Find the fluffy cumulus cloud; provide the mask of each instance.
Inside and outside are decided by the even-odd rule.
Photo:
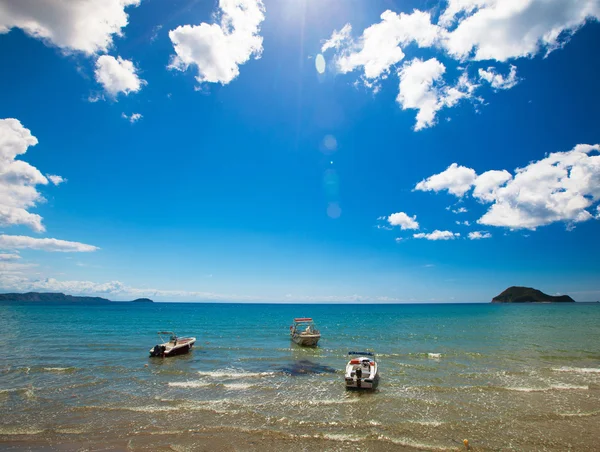
[[[330,49],[336,49],[334,61],[339,72],[346,73],[359,69],[363,70],[365,79],[376,79],[389,75],[390,67],[401,61],[405,56],[402,47],[414,42],[420,47],[430,47],[439,39],[440,28],[431,23],[430,13],[416,10],[410,14],[401,13],[397,14],[387,9],[381,16],[381,21],[365,29],[359,39],[354,40],[351,35],[351,28],[350,24],[345,25],[340,31],[334,31],[330,39],[322,45],[321,51],[325,52]]]
[[[239,66],[245,63],[252,57],[257,59],[261,57],[263,39],[260,35],[260,25],[264,19],[264,6],[261,0],[219,0],[219,16],[218,23],[180,26],[168,33],[174,47],[175,53],[169,67],[174,69],[185,71],[192,65],[198,70],[197,81],[201,82],[228,84],[239,75]]]
[[[57,252],[90,252],[98,250],[98,247],[82,243],[62,240],[51,238],[37,238],[26,236],[10,235],[2,234],[0,237],[0,249],[6,250],[29,249]]]
[[[114,36],[122,36],[122,30],[128,23],[128,14],[124,11],[127,7],[140,5],[140,0],[8,0],[0,0],[0,33],[7,33],[13,28],[20,28],[29,35],[43,40],[67,51],[78,51],[89,54],[107,51],[112,45]]]
[[[411,217],[403,212],[399,212],[390,215],[387,219],[388,223],[392,226],[399,226],[403,230],[415,230],[419,229],[419,224],[416,220],[416,215]]]
[[[472,196],[480,202],[492,204],[486,212],[478,221],[479,224],[517,229],[531,229],[557,222],[565,222],[570,227],[577,223],[597,217],[598,208],[597,204],[600,199],[600,145],[579,144],[569,151],[552,153],[542,159],[532,162],[523,168],[516,169],[514,176],[506,170],[492,170],[477,176],[474,170],[453,164],[445,171],[420,182],[414,189],[426,191],[435,191],[446,190],[453,195],[462,197],[473,187]]]
[[[46,177],[55,185],[59,185],[62,183],[67,182],[67,179],[66,179],[61,176],[55,175],[51,175],[47,174]]]
[[[432,176],[420,182],[415,186],[415,190],[424,191],[432,191],[436,192],[444,190],[448,190],[452,194],[461,197],[470,190],[474,182],[477,177],[476,172],[472,169],[453,163],[444,171],[438,174]]]
[[[444,107],[451,107],[455,105],[462,99],[472,97],[473,91],[477,86],[470,81],[467,74],[462,74],[455,86],[447,86],[443,80],[443,76],[446,70],[445,66],[435,58],[424,61],[417,58],[404,65],[398,74],[400,79],[399,90],[396,100],[404,110],[409,109],[418,109],[414,130],[417,131],[435,124],[437,112]]]
[[[404,66],[399,73],[400,78],[399,91],[396,101],[402,106],[402,109],[418,109],[416,120],[415,131],[434,124],[436,112],[440,109],[439,93],[433,85],[441,79],[445,70],[445,66],[436,59],[433,58],[426,61],[416,59]]]
[[[20,155],[25,154],[28,148],[37,144],[38,140],[16,119],[0,119],[0,226],[26,225],[38,233],[44,231],[41,216],[28,211],[28,209],[45,200],[37,190],[36,185],[48,185],[48,179],[36,168],[21,160],[16,159]]]
[[[457,23],[455,27],[444,36],[443,47],[455,58],[464,59],[505,61],[515,58],[533,56],[543,50],[549,52],[561,46],[567,38],[589,20],[600,18],[600,2],[595,0],[449,0],[447,9],[443,12],[440,20],[441,24],[449,27]]]
[[[521,228],[534,229],[541,226],[560,221],[572,224],[592,219],[593,215],[587,210],[600,199],[600,145],[580,145],[574,147],[571,151],[552,153],[547,157],[516,170],[516,175],[503,186],[499,187],[495,193],[492,206],[478,222],[485,225],[502,226],[516,229]]]
[[[96,60],[95,77],[96,81],[101,84],[107,93],[114,98],[120,93],[124,93],[126,95],[140,91],[140,89],[147,83],[138,76],[138,71],[132,61],[108,55],[102,55]]]
[[[496,197],[496,193],[499,188],[512,178],[512,176],[507,170],[490,170],[478,176],[473,183],[474,188],[473,193],[474,197],[481,201],[488,202],[493,202]]]
[[[497,72],[494,67],[488,67],[487,70],[479,68],[478,73],[481,80],[484,80],[490,84],[493,89],[500,90],[509,89],[514,87],[519,81],[516,74],[516,66],[511,65],[509,74],[505,76]]]
[[[469,232],[468,237],[471,240],[477,240],[491,238],[492,236],[489,232],[485,231],[472,231],[474,232]]]
[[[322,44],[321,50],[329,55],[339,73],[361,71],[362,83],[378,92],[380,87],[379,81],[395,73],[400,77],[398,100],[401,109],[417,109],[417,122],[413,130],[417,131],[435,125],[438,110],[457,106],[462,99],[484,100],[473,93],[482,85],[473,83],[465,71],[456,84],[449,79],[453,73],[445,67],[453,61],[446,59],[444,65],[434,57],[425,61],[415,58],[398,70],[392,70],[399,66],[409,52],[416,52],[415,47],[429,48],[454,58],[453,70],[463,61],[475,61],[466,69],[476,73],[481,82],[489,84],[494,90],[510,89],[519,82],[516,66],[511,64],[507,69],[490,66],[476,68],[477,60],[504,62],[524,57],[531,57],[542,52],[548,53],[564,45],[570,36],[589,20],[600,19],[600,0],[448,0],[436,23],[432,22],[431,13],[417,10],[409,14],[385,11],[378,22],[365,28],[358,38],[354,38],[351,25],[347,24]]]
[[[435,230],[431,233],[421,233],[413,234],[413,237],[417,239],[424,239],[432,241],[444,240],[452,240],[456,238],[460,237],[460,233],[454,233],[450,231],[445,230],[443,231],[439,230]]]

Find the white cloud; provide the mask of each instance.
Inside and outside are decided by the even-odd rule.
[[[208,291],[170,290],[131,287],[120,281],[111,281],[103,283],[88,281],[69,280],[63,281],[54,278],[32,279],[23,276],[21,271],[15,269],[9,272],[3,272],[0,264],[0,286],[1,290],[21,292],[28,291],[51,292],[62,292],[67,294],[97,296],[105,297],[114,300],[126,300],[141,297],[171,301],[197,301],[250,302],[303,302],[307,303],[324,302],[357,303],[416,301],[411,299],[402,299],[384,296],[338,295],[299,295],[289,294],[281,296],[274,295],[262,296],[217,293]]]
[[[381,88],[380,80],[386,78],[405,58],[409,44],[414,43],[419,47],[444,51],[456,60],[489,60],[502,62],[522,57],[532,57],[542,51],[548,53],[564,45],[572,35],[589,20],[600,19],[600,0],[448,0],[436,24],[432,23],[430,13],[416,10],[409,14],[385,11],[378,22],[364,29],[359,38],[353,38],[351,25],[347,24],[340,30],[335,30],[329,39],[322,44],[321,51],[331,53],[334,65],[340,73],[362,71],[360,79],[365,86],[377,93]],[[461,100],[484,101],[473,93],[481,86],[468,78],[466,68],[456,67],[464,73],[454,85],[448,80],[447,61],[443,64],[435,58],[425,61],[416,58],[397,71],[400,81],[397,101],[402,109],[418,109],[415,131],[436,125],[439,110],[456,106]],[[516,66],[511,65],[508,73],[499,73],[495,67],[479,68],[477,72],[479,80],[489,84],[495,90],[511,89],[519,82]]]
[[[122,118],[126,119],[132,124],[138,121],[143,118],[143,115],[139,113],[132,113],[129,117],[127,114],[123,113],[122,114]]]
[[[452,240],[456,238],[460,237],[460,233],[454,233],[450,231],[435,230],[431,233],[421,233],[413,234],[413,237],[419,239],[424,239],[433,241],[442,240]]]
[[[438,174],[432,176],[420,182],[415,186],[415,190],[426,191],[433,191],[438,192],[442,190],[448,190],[448,192],[456,196],[461,197],[468,191],[469,191],[477,177],[476,172],[472,169],[452,163],[446,170]]]
[[[397,14],[388,10],[381,14],[381,22],[372,25],[364,30],[361,37],[355,42],[350,35],[352,27],[348,24],[339,31],[334,31],[331,38],[322,45],[322,53],[332,48],[337,51],[334,59],[336,66],[341,73],[350,72],[358,68],[363,68],[365,79],[377,79],[388,75],[391,67],[401,61],[405,55],[401,47],[414,42],[420,47],[431,47],[439,37],[440,29],[431,23],[430,13],[417,10],[410,14],[401,13]]]
[[[239,75],[239,66],[245,63],[252,57],[256,59],[261,58],[263,37],[259,35],[260,25],[264,19],[264,6],[261,0],[219,0],[220,16],[218,23],[212,24],[202,23],[198,26],[190,25],[180,26],[168,33],[176,53],[173,57],[169,67],[183,72],[191,66],[195,66],[198,71],[197,82],[202,82],[228,84]]]
[[[475,240],[491,238],[492,236],[489,232],[483,231],[475,231],[473,232],[469,232],[468,237],[471,240]]]
[[[452,209],[452,213],[458,214],[463,213],[467,213],[468,211],[469,210],[464,207],[461,207],[457,209]]]
[[[13,261],[21,259],[21,257],[19,254],[13,253],[0,253],[0,261],[6,262],[7,261]]]
[[[459,166],[455,163],[442,173],[432,176],[417,184],[416,190],[437,192],[446,189],[452,194],[461,197],[475,186],[472,196],[479,201],[492,204],[488,210],[477,222],[481,224],[516,229],[533,229],[556,222],[566,222],[568,228],[572,228],[574,224],[592,219],[594,215],[589,211],[600,199],[600,145],[579,144],[569,151],[552,153],[543,159],[532,162],[524,168],[516,169],[514,178],[507,170],[492,170],[477,176],[473,169]]]
[[[96,60],[95,78],[98,83],[102,85],[105,91],[114,98],[120,93],[128,94],[134,92],[138,92],[146,84],[145,80],[140,79],[137,73],[137,69],[132,61],[123,59],[120,56],[116,58],[109,55],[102,55]]]
[[[91,54],[108,51],[113,42],[113,36],[122,36],[122,30],[128,23],[128,16],[125,11],[126,6],[139,6],[141,0],[0,0],[0,33],[7,33],[14,27],[20,28],[33,37],[41,39],[68,51],[80,51],[87,54]]]
[[[322,45],[321,52],[325,53],[328,49],[335,49],[337,50],[344,46],[347,46],[350,41],[351,43],[351,36],[352,28],[350,24],[346,24],[340,31],[334,30],[331,37]]]
[[[470,226],[471,223],[467,220],[463,221],[456,221],[454,222],[458,225]]]
[[[473,84],[469,79],[466,73],[463,73],[454,86],[447,86],[442,78],[446,70],[444,65],[436,59],[432,58],[426,61],[416,58],[405,64],[398,73],[400,79],[399,92],[396,99],[403,110],[410,109],[418,109],[414,131],[433,126],[436,122],[437,111],[445,107],[453,107],[462,99],[470,99],[478,85]]]
[[[499,171],[497,170],[490,170],[478,176],[473,183],[474,187],[473,196],[482,201],[491,202],[495,199],[498,188],[503,185],[513,177],[508,171],[504,170]]]
[[[416,120],[415,130],[420,130],[435,123],[436,112],[441,108],[438,90],[434,87],[434,83],[440,81],[445,71],[445,66],[436,59],[434,58],[425,61],[415,59],[401,69],[399,73],[400,80],[399,91],[396,101],[401,105],[403,110],[408,109],[418,109]]]
[[[518,229],[523,228],[530,229],[560,221],[572,224],[589,220],[594,217],[587,209],[600,200],[600,145],[587,145],[581,144],[574,147],[571,151],[554,153],[521,169],[517,169],[515,177],[496,190],[493,199],[493,204],[477,223]]]
[[[62,176],[54,175],[48,175],[47,173],[46,177],[55,185],[58,185],[62,183],[67,182],[67,179],[63,178]]]
[[[390,215],[387,219],[388,223],[392,226],[400,226],[401,230],[414,229],[419,229],[419,224],[416,220],[416,215],[411,217],[403,212],[399,212]]]
[[[0,237],[0,249],[6,250],[29,249],[57,252],[90,252],[98,250],[98,247],[77,242],[68,241],[51,238],[36,238],[25,236],[10,235],[2,234]]]
[[[24,271],[29,270],[38,266],[38,264],[30,263],[23,263],[11,261],[4,261],[0,260],[0,282],[1,280],[1,276],[8,275],[13,277],[16,275],[20,275],[24,273]]]
[[[490,60],[505,61],[512,58],[531,57],[543,50],[549,52],[560,47],[568,37],[580,28],[588,19],[600,19],[600,1],[594,0],[449,0],[447,9],[441,15],[440,23],[448,26],[458,18],[458,25],[444,37],[443,45],[452,56],[459,59]]]
[[[25,225],[38,232],[44,231],[41,216],[31,213],[26,210],[45,200],[36,189],[36,185],[48,185],[48,179],[36,168],[21,160],[15,160],[18,156],[24,154],[30,146],[36,145],[39,141],[16,119],[0,119],[0,226]]]
[[[509,73],[506,77],[498,73],[494,67],[490,67],[486,70],[480,68],[478,72],[480,79],[487,81],[491,86],[493,88],[497,90],[501,89],[501,90],[513,88],[519,81],[516,75],[516,66],[512,65],[511,64]]]

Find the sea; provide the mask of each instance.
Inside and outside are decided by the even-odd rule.
[[[600,303],[536,304],[405,304],[383,305],[337,304],[71,303],[0,303],[0,450],[202,450],[208,443],[216,450],[466,450],[464,439],[472,450],[600,450]],[[371,392],[346,391],[343,370],[350,351],[374,351],[382,375],[378,390]],[[190,354],[167,358],[149,358],[149,349],[157,343],[160,329],[198,338]],[[303,348],[290,341],[289,328],[294,317],[313,317],[322,335],[317,348]]]

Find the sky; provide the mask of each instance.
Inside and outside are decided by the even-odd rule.
[[[525,285],[552,294],[569,294],[577,301],[600,300],[600,83],[600,0],[366,0],[71,0],[0,0],[0,249],[0,292],[53,291],[125,300],[144,296],[160,301],[297,302],[486,302],[511,285]]]

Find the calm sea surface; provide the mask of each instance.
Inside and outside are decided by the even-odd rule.
[[[127,440],[130,449],[194,449],[196,433],[255,434],[261,438],[320,439],[327,450],[363,443],[374,450],[414,449],[455,451],[466,437],[477,450],[600,450],[600,304],[478,305],[279,305],[154,303],[68,304],[4,303],[0,305],[0,447],[15,444],[49,444],[51,448],[90,441],[94,444],[108,444],[115,439]],[[349,349],[376,351],[382,380],[376,393],[346,392],[342,376]],[[198,340],[192,353],[167,359],[148,358],[148,349],[157,343],[157,330],[172,330],[182,336],[195,336]],[[313,316],[323,336],[317,349],[302,349],[289,341],[288,327],[295,316]]]

